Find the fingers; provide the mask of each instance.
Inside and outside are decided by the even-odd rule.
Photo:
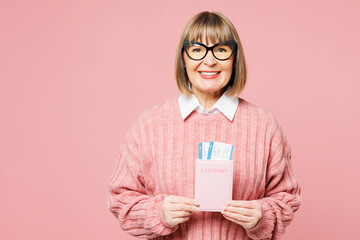
[[[255,217],[242,215],[235,213],[224,211],[223,214],[224,218],[225,216],[227,217],[234,220],[245,223],[247,222],[251,222],[251,221],[255,220]]]
[[[251,201],[243,201],[233,200],[228,202],[227,206],[231,206],[245,208],[254,209],[259,207],[259,203],[256,201],[255,200]]]
[[[170,225],[174,226],[184,222],[188,221],[190,217],[185,217],[187,218],[173,218],[171,221],[172,224]]]
[[[172,212],[173,218],[185,218],[190,217],[191,213],[192,212],[184,211],[174,211]]]
[[[162,208],[163,218],[166,223],[170,226],[174,226],[181,223],[188,221],[192,213],[200,211],[199,206],[198,208],[199,205],[195,200],[190,198],[179,196],[170,195],[165,197],[162,204]]]
[[[195,200],[190,198],[179,196],[170,195],[164,199],[165,204],[164,204],[168,211],[179,211],[196,212],[200,211],[199,206],[198,208],[199,205]]]
[[[181,211],[194,212],[198,212],[200,210],[199,207],[192,205],[185,204],[181,203],[172,203],[171,205],[171,209],[169,210],[174,211]]]
[[[246,229],[249,229],[255,226],[253,222],[242,222],[234,219],[227,216],[224,216],[224,218],[226,218],[228,220],[240,225]]]
[[[261,205],[256,201],[244,201],[232,200],[225,206],[223,211],[221,212],[225,218],[231,221],[241,225],[246,229],[248,229],[254,227],[262,217]]]
[[[172,227],[173,227],[181,223],[183,223],[189,220],[191,218],[189,217],[173,217],[169,218],[164,218],[164,220],[166,223],[168,225]]]
[[[248,217],[256,216],[258,212],[257,213],[256,209],[251,209],[247,208],[237,207],[226,206],[223,211],[230,212],[238,214],[245,216],[250,216]]]
[[[168,196],[168,198],[169,202],[174,203],[181,203],[190,205],[194,205],[199,206],[199,205],[196,200],[189,198],[181,196],[177,196],[172,195]]]

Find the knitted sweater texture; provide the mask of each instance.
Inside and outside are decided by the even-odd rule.
[[[221,113],[209,115],[193,111],[184,121],[181,116],[177,98],[174,98],[145,111],[134,122],[121,145],[118,160],[113,174],[109,182],[108,195],[108,209],[118,218],[122,229],[132,235],[143,238],[168,239],[278,239],[292,220],[301,203],[301,191],[292,171],[290,146],[282,129],[278,124],[274,116],[270,112],[239,97],[239,104],[232,122]],[[195,161],[198,156],[198,143],[215,141],[233,144],[234,148],[232,157],[234,161],[233,200],[257,200],[262,208],[262,217],[254,228],[246,230],[241,226],[226,219],[218,212],[201,212],[193,213],[188,221],[173,227],[168,226],[163,220],[161,210],[162,201],[166,195],[176,195],[194,198]]]

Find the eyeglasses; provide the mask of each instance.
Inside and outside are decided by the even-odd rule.
[[[189,42],[190,41],[184,41],[184,49],[188,57],[192,59],[193,60],[200,60],[204,58],[207,54],[210,49],[212,53],[215,58],[222,61],[230,58],[236,49],[237,45],[235,41],[224,41],[226,42],[216,44],[210,47],[207,46],[201,43],[193,41]]]

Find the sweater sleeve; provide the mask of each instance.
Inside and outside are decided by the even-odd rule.
[[[301,200],[301,190],[293,173],[291,163],[291,148],[282,129],[275,120],[275,132],[271,140],[267,170],[265,195],[264,198],[258,200],[262,208],[262,217],[259,221],[256,226],[251,229],[246,230],[248,236],[253,239],[279,239],[281,235],[285,232],[285,228],[289,225],[293,218],[295,213],[300,206]]]
[[[163,220],[161,212],[161,205],[165,195],[161,194],[155,196],[147,195],[146,190],[146,184],[143,177],[141,167],[141,147],[139,144],[139,133],[136,121],[126,135],[125,139],[121,145],[118,160],[113,174],[108,185],[108,208],[115,216],[120,221],[120,225],[123,230],[134,236],[141,238],[152,238],[163,235],[167,235],[177,230],[178,226],[172,227],[168,226]]]

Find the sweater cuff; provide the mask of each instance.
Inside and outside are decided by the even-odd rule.
[[[172,227],[166,224],[164,220],[163,221],[162,210],[162,202],[166,195],[165,194],[161,194],[154,197],[154,200],[150,206],[149,205],[148,214],[149,224],[148,228],[153,230],[156,234],[162,235],[162,236],[170,234],[178,229],[178,225]]]
[[[275,216],[273,212],[272,207],[262,199],[258,200],[257,200],[260,204],[261,206],[262,216],[258,222],[253,228],[245,230],[248,236],[249,237],[253,239],[258,239],[271,238],[273,230],[274,230],[274,224]]]

